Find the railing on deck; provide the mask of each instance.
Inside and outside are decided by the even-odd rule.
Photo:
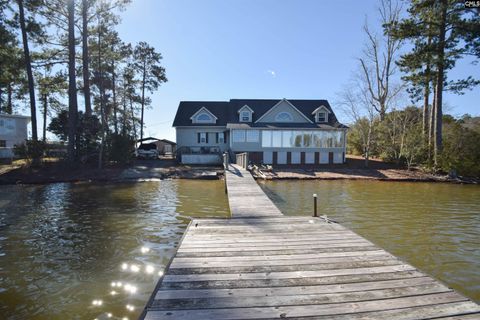
[[[248,153],[245,152],[243,153],[236,154],[236,164],[241,166],[242,168],[246,169],[248,165]]]

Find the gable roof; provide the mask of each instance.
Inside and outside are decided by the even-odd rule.
[[[273,112],[275,108],[277,108],[282,102],[286,102],[294,111],[299,113],[307,122],[313,123],[313,121],[311,120],[304,114],[294,106],[291,102],[284,98],[277,103],[270,109],[261,116],[255,121],[253,122],[257,123],[260,122],[261,119],[271,112]]]
[[[215,123],[217,119],[218,121],[218,117],[217,117],[205,107],[202,107],[189,118],[192,120],[193,120],[199,115],[202,113],[206,113],[213,117],[213,118],[215,121]]]
[[[246,105],[253,110],[252,119],[252,123],[259,119],[273,107],[284,99],[230,99],[232,100],[223,102],[217,101],[181,101],[178,108],[172,127],[189,126],[225,126],[228,124],[242,124],[239,120],[238,111]],[[313,122],[304,124],[308,127],[337,128],[347,128],[347,126],[339,123],[332,109],[327,100],[299,100],[293,99],[287,101],[298,109],[304,116]],[[218,118],[216,124],[193,124],[190,118],[193,114],[200,110],[203,106]],[[322,105],[330,112],[327,123],[317,124],[312,112]],[[270,126],[274,126],[279,124],[272,124],[256,123],[254,127]],[[304,127],[299,123],[292,123],[289,127]]]

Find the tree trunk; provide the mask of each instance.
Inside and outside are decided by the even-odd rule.
[[[118,134],[118,126],[117,109],[116,90],[116,81],[115,66],[115,62],[112,58],[111,69],[112,67],[112,86],[113,112],[114,130],[115,134]],[[112,53],[114,48],[112,46]]]
[[[122,134],[125,135],[126,135],[127,130],[126,125],[127,114],[127,110],[126,91],[126,85],[124,80],[123,85],[123,97],[122,101],[123,105],[123,109],[122,126]]]
[[[433,152],[434,136],[435,116],[436,110],[435,112],[436,106],[436,91],[437,89],[435,83],[434,84],[433,100],[429,112],[429,122],[428,143],[428,157],[430,161],[433,159]]]
[[[76,157],[75,150],[75,138],[77,118],[78,108],[77,104],[76,87],[75,51],[75,22],[74,18],[75,0],[68,0],[68,43],[69,61],[68,65],[69,81],[68,95],[69,97],[69,107],[68,130],[68,150],[67,156],[70,163],[74,162]]]
[[[132,99],[130,99],[130,105],[132,120],[132,124],[134,135],[134,139],[136,142],[137,138],[137,134],[135,122],[135,115],[133,105]]]
[[[11,83],[8,83],[7,88],[7,105],[4,113],[11,114],[13,113],[13,109],[12,100],[13,91]]]
[[[48,101],[48,97],[46,93],[44,93],[42,98],[43,102],[43,133],[43,142],[47,141],[46,140],[46,132],[47,124],[46,126],[47,118]]]
[[[142,89],[142,99],[141,114],[140,133],[140,140],[144,139],[143,138],[143,134],[144,118],[144,112],[145,98],[145,94],[146,76],[146,63],[144,60],[143,66],[143,70]]]
[[[447,0],[442,0],[440,8],[440,19],[438,45],[437,57],[438,57],[437,67],[436,84],[437,88],[436,93],[435,122],[435,133],[434,156],[435,166],[438,167],[441,153],[442,149],[442,112],[444,73],[444,64],[445,46],[446,26],[447,4]]]
[[[429,117],[428,113],[429,109],[430,84],[430,67],[431,66],[427,65],[425,73],[425,79],[424,98],[422,118],[422,130],[424,137],[424,141],[426,145],[428,143],[429,123]]]
[[[36,108],[35,91],[34,82],[31,64],[31,58],[29,50],[27,34],[25,20],[23,0],[17,0],[19,8],[19,18],[22,36],[25,61],[27,75],[28,81],[29,92],[30,104],[31,117],[32,135],[32,140],[37,141],[38,139],[37,131]]]
[[[105,95],[103,81],[104,80],[102,71],[101,56],[102,49],[101,44],[101,33],[102,27],[99,21],[98,32],[98,59],[99,81],[100,107],[101,125],[101,141],[98,160],[98,168],[101,169],[103,165],[103,155],[105,140],[105,104],[104,106],[105,100]]]
[[[90,75],[89,70],[89,59],[88,36],[88,0],[82,0],[82,22],[83,20],[82,29],[82,63],[84,95],[85,107],[85,114],[88,116],[92,114],[91,101],[90,84],[89,79]]]

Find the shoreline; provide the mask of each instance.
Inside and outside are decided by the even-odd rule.
[[[155,181],[174,179],[201,180],[223,180],[225,175],[223,167],[217,166],[190,166],[180,165],[171,160],[144,160],[137,161],[132,164],[122,166],[118,165],[108,166],[100,170],[93,166],[84,165],[71,168],[62,163],[46,162],[39,168],[33,168],[16,165],[0,168],[0,185],[41,185],[53,183],[121,183]],[[280,167],[273,170],[253,170],[252,175],[257,180],[271,181],[278,180],[317,180],[322,181],[341,180],[399,182],[411,182],[446,183],[479,185],[480,180],[462,177],[452,178],[446,175],[442,175],[427,173],[420,170],[409,170],[401,168],[383,167],[376,168],[344,167],[303,168],[287,167]]]
[[[252,173],[256,180],[274,181],[279,180],[324,180],[328,181],[335,180],[375,181],[394,182],[418,182],[441,183],[466,184],[478,185],[480,183],[478,179],[460,177],[456,178],[452,178],[446,175],[442,175],[426,173],[419,170],[395,169],[350,169],[342,168],[314,170],[285,168],[286,169],[273,170],[269,172],[260,172],[257,170]]]

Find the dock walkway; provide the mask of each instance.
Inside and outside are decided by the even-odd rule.
[[[247,172],[237,167],[227,173],[227,187],[233,219],[195,219],[188,226],[177,252],[142,315],[144,319],[315,319],[480,319],[480,306],[339,224],[327,222],[320,218],[283,216],[263,193]],[[254,212],[264,212],[268,212],[260,216]],[[255,210],[255,203],[262,203]]]

